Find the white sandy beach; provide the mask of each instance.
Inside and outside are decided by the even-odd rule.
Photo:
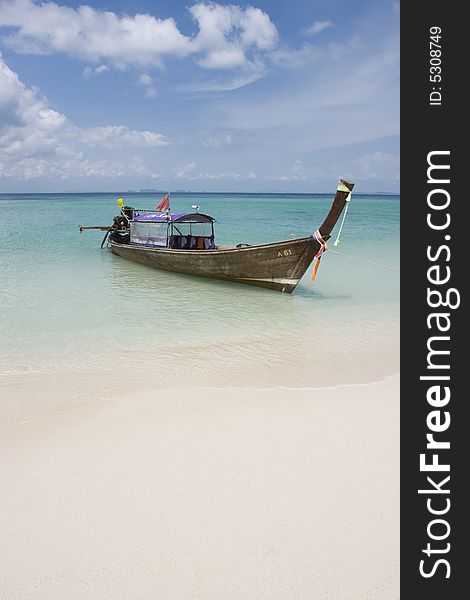
[[[398,599],[399,535],[399,409],[398,376],[376,383],[315,389],[203,389],[126,393],[111,400],[78,404],[73,411],[55,410],[44,416],[5,425],[0,448],[2,457],[0,475],[0,528],[1,532],[0,597],[5,600],[75,600],[107,598],[188,600],[251,599],[255,600],[370,599]]]

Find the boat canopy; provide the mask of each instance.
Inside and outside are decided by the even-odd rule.
[[[140,222],[153,222],[160,223],[164,222],[197,223],[212,223],[216,220],[208,215],[201,213],[172,213],[148,212],[143,212],[139,215],[139,211],[135,211],[133,221]]]

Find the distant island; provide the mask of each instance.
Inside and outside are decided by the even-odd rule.
[[[139,190],[129,189],[126,190],[125,193],[134,193],[132,194],[141,193],[149,193],[166,194],[168,190],[160,190],[152,188],[143,188]],[[172,193],[194,193],[190,191],[192,190],[177,189],[172,191],[170,192]],[[195,192],[198,193],[206,193],[204,192]]]

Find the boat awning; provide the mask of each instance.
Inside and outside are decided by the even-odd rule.
[[[135,214],[133,221],[139,222],[199,222],[197,223],[206,222],[213,222],[216,220],[208,215],[201,213],[169,213],[169,214],[157,212],[148,212],[140,214]]]

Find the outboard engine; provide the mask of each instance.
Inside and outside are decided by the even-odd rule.
[[[129,223],[128,219],[124,216],[122,215],[118,215],[120,216],[115,216],[113,220],[113,228],[117,229],[118,230],[128,230],[129,228]]]
[[[114,242],[118,244],[129,244],[130,240],[130,235],[129,231],[115,230],[111,230],[109,235],[110,241]]]
[[[123,244],[128,244],[130,241],[130,233],[129,220],[122,214],[114,217],[112,227],[110,231],[110,240],[116,243]],[[124,213],[125,208],[121,209]],[[132,207],[130,210],[133,211]]]
[[[132,220],[134,216],[134,207],[126,206],[124,206],[121,210],[124,215],[130,220]]]

